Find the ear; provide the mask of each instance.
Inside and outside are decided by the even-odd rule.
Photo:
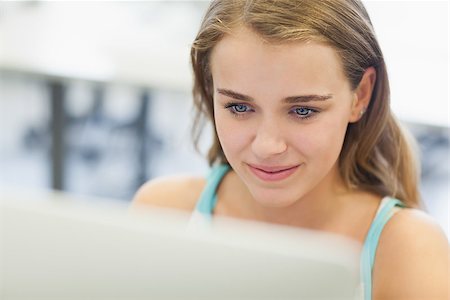
[[[359,121],[363,116],[367,108],[370,103],[371,98],[376,79],[376,71],[374,67],[370,67],[366,69],[358,86],[354,92],[354,96],[351,109],[351,114],[349,120],[350,124]]]

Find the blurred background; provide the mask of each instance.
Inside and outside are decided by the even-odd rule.
[[[206,161],[192,146],[190,132],[192,116],[191,85],[192,79],[189,63],[189,51],[208,1],[138,1],[96,2],[24,1],[12,2],[0,1],[0,188],[39,189],[61,190],[73,194],[103,197],[125,202],[130,201],[137,188],[144,182],[154,177],[182,173],[202,175],[209,169]],[[450,169],[449,162],[449,5],[447,1],[367,1],[366,6],[370,14],[386,59],[391,82],[393,111],[413,133],[419,142],[421,152],[422,178],[421,188],[429,213],[437,219],[448,235]],[[203,150],[207,150],[210,140],[210,128],[206,128],[201,144]]]

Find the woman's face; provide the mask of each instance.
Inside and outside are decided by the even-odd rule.
[[[331,47],[315,42],[275,45],[265,42],[250,30],[242,28],[221,40],[213,49],[210,60],[214,91],[214,116],[218,136],[225,155],[231,166],[248,188],[254,199],[265,206],[274,207],[287,207],[314,191],[326,189],[340,182],[337,170],[337,162],[342,146],[348,123],[354,121],[354,102],[355,96],[344,74],[338,55]]]

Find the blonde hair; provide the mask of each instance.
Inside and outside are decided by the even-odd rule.
[[[191,57],[194,76],[193,98],[197,111],[193,129],[194,141],[197,145],[206,116],[214,124],[212,77],[209,68],[209,58],[211,51],[220,40],[238,26],[246,26],[270,43],[304,42],[312,40],[323,42],[335,49],[340,56],[345,73],[351,85],[352,89],[356,89],[366,69],[373,66],[376,70],[376,80],[370,103],[362,119],[356,123],[349,124],[339,159],[339,167],[341,175],[348,187],[361,189],[375,193],[381,196],[388,195],[399,199],[411,207],[420,207],[421,203],[419,189],[419,168],[413,147],[414,141],[394,117],[390,109],[390,92],[386,66],[369,17],[362,3],[356,0],[308,0],[304,1],[280,0],[213,0],[207,11],[191,49]],[[210,164],[227,162],[214,128],[213,144],[209,150],[208,157]]]

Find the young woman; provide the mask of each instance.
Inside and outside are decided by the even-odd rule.
[[[134,205],[149,204],[193,211],[193,219],[211,220],[214,214],[332,232],[355,239],[362,244],[361,263],[364,299],[448,299],[448,241],[438,225],[420,209],[420,203],[417,162],[408,136],[392,115],[389,105],[389,87],[385,64],[368,15],[362,3],[356,0],[295,1],[289,0],[216,0],[211,2],[191,51],[195,79],[194,100],[198,109],[197,132],[201,125],[200,118],[205,115],[214,125],[214,142],[209,152],[209,161],[213,169],[207,178],[170,178],[154,180],[143,186],[136,195]]]

